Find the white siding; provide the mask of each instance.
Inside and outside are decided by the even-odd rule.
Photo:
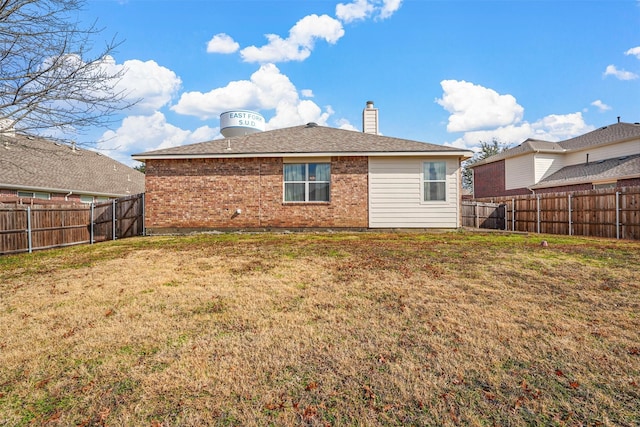
[[[536,183],[535,182],[534,163],[535,161],[533,153],[521,156],[505,159],[505,190],[522,188],[526,188]]]
[[[589,153],[589,162],[608,159],[636,154],[640,154],[640,140],[637,139],[632,141],[628,141],[623,143],[613,144],[602,147],[597,147],[569,153],[567,153],[565,160],[565,166],[578,164],[582,164],[586,162],[586,154]]]
[[[561,169],[564,165],[564,159],[562,154],[536,154],[535,159],[535,173],[534,177],[535,183],[539,182],[543,179]]]
[[[459,191],[459,160],[455,158],[423,158],[369,158],[369,228],[456,228],[460,226],[459,219],[460,196]],[[423,165],[424,161],[446,161],[447,166],[446,179],[447,193],[445,202],[424,202],[422,194]]]

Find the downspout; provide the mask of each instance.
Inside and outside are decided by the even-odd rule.
[[[69,193],[65,195],[65,201],[68,201],[68,197],[72,195],[73,193],[73,191],[69,191]]]

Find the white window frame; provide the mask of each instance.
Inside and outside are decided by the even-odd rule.
[[[81,203],[89,204],[94,202],[94,197],[91,195],[80,195],[80,199]],[[91,198],[91,200],[83,200],[83,198]]]
[[[602,189],[607,189],[616,188],[617,184],[617,181],[608,181],[610,182],[605,182],[593,183],[591,187],[595,190]]]
[[[297,163],[291,162],[285,162],[283,168],[283,203],[329,203],[331,195],[331,162],[301,162]],[[305,184],[304,196],[305,200],[303,201],[290,201],[286,200],[286,184]],[[309,196],[310,192],[309,188],[309,184],[316,184],[318,183],[324,183],[328,184],[328,200],[309,200]],[[309,180],[309,165],[329,165],[329,180],[325,181],[315,180]],[[296,181],[287,181],[286,178],[285,169],[287,165],[305,165],[305,179]]]
[[[427,161],[423,161],[422,165],[421,178],[421,202],[426,204],[437,203],[442,203],[447,202],[447,161],[443,160],[429,160]],[[444,183],[444,198],[437,200],[426,200],[425,190],[427,186],[427,183]],[[432,163],[440,163],[444,165],[444,179],[437,179],[433,180],[427,179],[428,177],[425,173],[426,166]]]
[[[17,191],[16,195],[20,198],[31,198],[45,200],[51,200],[51,194],[49,193],[41,192],[21,191]]]

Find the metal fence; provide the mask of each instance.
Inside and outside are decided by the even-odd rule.
[[[489,210],[494,209],[492,213],[496,218],[497,227],[489,227],[491,222],[486,222],[487,227],[514,231],[627,239],[640,240],[640,187],[626,187],[573,192],[540,194],[475,200],[474,203]],[[463,226],[482,227],[482,225],[470,224],[469,219],[465,220],[463,203]],[[501,214],[504,218],[504,227],[500,221]],[[504,206],[503,213],[499,210],[498,206]]]
[[[92,244],[98,242],[140,235],[144,235],[144,194],[139,194],[109,201],[82,206],[52,206],[48,205],[0,207],[0,254],[18,253],[81,244]]]

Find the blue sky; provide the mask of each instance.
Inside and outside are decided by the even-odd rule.
[[[314,122],[327,126],[361,130],[362,110],[370,99],[379,110],[380,132],[384,135],[472,149],[494,137],[514,145],[530,137],[554,141],[576,136],[617,121],[640,122],[640,0],[567,1],[401,0],[250,0],[89,0],[80,18],[88,24],[96,19],[105,30],[96,41],[96,46],[115,35],[124,42],[106,66],[127,71],[120,87],[143,101],[117,119],[110,130],[95,129],[84,136],[86,142],[97,142],[94,147],[131,166],[130,154],[219,138],[219,113],[235,109],[255,110],[265,116],[267,130]]]

